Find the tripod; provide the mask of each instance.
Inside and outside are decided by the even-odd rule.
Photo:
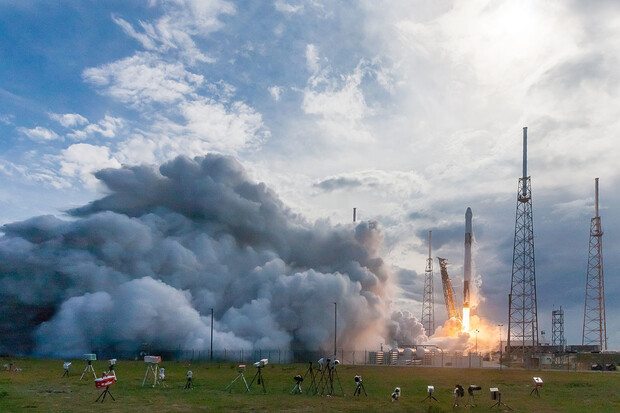
[[[326,377],[325,379],[325,374],[328,368],[324,367],[319,370],[321,374],[320,378],[316,384],[314,394],[317,394],[319,391],[319,387],[322,383],[321,391],[321,394],[323,394],[327,381]]]
[[[145,374],[142,385],[143,387],[149,375],[149,372],[152,372],[154,379],[153,386],[154,388],[157,383],[157,374],[158,364],[156,363],[147,363],[147,366]]]
[[[530,393],[530,397],[531,396],[534,394],[539,397],[540,397],[539,390],[538,391],[539,387],[540,386],[535,386]]]
[[[115,399],[109,390],[109,386],[106,386],[105,390],[103,391],[95,401],[96,402],[98,402],[100,398],[102,403],[103,403],[105,399],[106,395],[108,395],[109,394],[113,401],[114,400],[115,402]],[[102,397],[103,395],[103,399]]]
[[[299,380],[296,378],[295,377],[296,383],[294,387],[291,392],[291,394],[301,394],[302,392],[301,384],[303,380],[304,379],[299,376],[302,379],[300,380]]]
[[[317,388],[316,390],[317,385],[315,381],[315,376],[312,365],[312,362],[309,362],[309,366],[306,372],[303,377],[305,381],[305,379],[308,374],[310,374],[311,380],[310,386],[308,391],[309,393],[313,391],[312,389],[314,388],[315,395],[316,393]]]
[[[468,400],[466,405],[464,406],[467,407],[474,407],[476,406],[475,401],[475,397],[473,393],[470,393],[468,397]]]
[[[188,376],[184,389],[191,389],[193,387],[192,378],[193,377]]]
[[[341,393],[344,397],[344,392],[342,388],[341,383],[339,379],[337,371],[335,366],[333,367],[327,367],[328,371],[327,378],[321,393],[322,395],[326,386],[328,387],[328,391],[327,395],[330,396],[334,396],[334,376],[338,382],[338,384],[340,388]]]
[[[510,410],[514,410],[512,408],[503,402],[501,400],[501,393],[498,392],[497,394],[498,394],[497,402],[490,407],[491,409],[497,406],[498,408],[502,408],[499,406],[503,406]]]
[[[258,378],[257,384],[262,385],[263,391],[266,395],[266,390],[263,377],[262,376],[262,367],[258,367],[257,366],[258,370],[250,383],[246,392],[247,393],[255,380],[256,379]]]
[[[366,397],[367,395],[363,383],[361,380],[357,382],[357,386],[354,392],[354,396],[360,396],[362,390],[364,393]]]
[[[92,361],[90,360],[88,360],[87,364],[80,378],[80,380],[82,380],[87,371],[91,371],[95,379],[97,378],[93,367],[92,365]],[[68,370],[66,370],[67,376],[68,374]]]
[[[421,401],[423,402],[427,400],[430,402],[428,403],[432,403],[433,399],[435,401],[439,401],[432,395],[434,394],[429,391],[427,397]]]
[[[246,392],[249,392],[249,387],[246,380],[244,375],[245,367],[244,365],[243,369],[239,368],[239,373],[235,379],[225,388],[225,390],[229,390],[234,383],[240,378],[242,379],[244,383],[246,388]]]

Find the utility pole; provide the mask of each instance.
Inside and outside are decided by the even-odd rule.
[[[502,341],[501,328],[503,325],[504,324],[499,324],[497,325],[499,328],[499,333],[500,351],[500,355],[499,366],[500,372],[502,369],[502,350],[503,352],[502,345]]]
[[[336,356],[337,352],[337,304],[338,303],[334,302],[334,357]]]
[[[211,344],[210,351],[210,359],[212,362],[213,358],[213,324],[214,316],[213,318],[214,310],[215,309],[211,308],[211,329],[210,340]]]

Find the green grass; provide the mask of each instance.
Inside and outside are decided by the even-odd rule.
[[[164,362],[168,388],[141,386],[147,365],[138,361],[119,361],[116,367],[119,382],[110,389],[116,401],[107,398],[104,404],[94,402],[101,390],[94,388],[92,373],[88,379],[78,380],[86,363],[78,360],[73,361],[70,377],[63,378],[62,360],[15,359],[15,366],[22,368],[21,372],[0,371],[0,412],[34,411],[41,412],[81,412],[85,411],[126,412],[250,411],[255,412],[417,412],[488,411],[493,402],[490,398],[489,387],[499,387],[504,402],[512,407],[515,412],[609,412],[620,411],[620,400],[617,396],[620,383],[620,375],[615,372],[582,372],[503,370],[370,366],[338,366],[338,374],[345,396],[330,397],[304,394],[291,395],[295,383],[292,376],[306,373],[307,365],[267,365],[263,371],[267,394],[262,394],[262,387],[254,383],[250,392],[246,394],[242,382],[237,381],[230,392],[223,390],[237,375],[236,365],[229,363],[214,363]],[[466,388],[472,383],[484,388],[476,394],[477,407],[452,409],[452,391],[458,382]],[[530,397],[533,376],[540,376],[545,380],[540,397]],[[356,384],[352,378],[361,374],[368,396],[352,397]],[[437,402],[423,403],[429,383],[435,386]],[[187,369],[194,371],[194,388],[187,391],[183,389]],[[390,396],[395,386],[401,387],[402,395],[399,402],[390,402]],[[107,366],[107,361],[97,361],[92,363],[99,375]],[[246,374],[248,382],[253,378],[256,369],[249,364]],[[303,384],[304,391],[308,389],[310,380],[308,376]],[[0,359],[0,366],[9,361]],[[467,394],[462,403],[467,402]]]

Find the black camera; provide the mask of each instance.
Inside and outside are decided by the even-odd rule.
[[[302,381],[304,380],[303,377],[300,375],[295,375],[293,379],[298,383],[304,382]]]
[[[468,394],[471,396],[473,396],[475,391],[481,390],[481,386],[471,385],[468,387]]]

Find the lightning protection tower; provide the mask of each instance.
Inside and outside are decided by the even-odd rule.
[[[582,345],[598,345],[600,350],[607,350],[604,286],[602,250],[602,234],[601,222],[598,212],[598,177],[595,180],[595,216],[591,219],[590,230],[588,263],[587,270],[586,293],[585,300]]]
[[[519,179],[517,198],[516,216],[513,255],[511,286],[509,298],[509,318],[507,342],[507,350],[509,363],[513,354],[519,354],[526,363],[529,359],[525,356],[528,351],[534,351],[539,342],[538,335],[537,305],[536,290],[535,265],[531,185],[531,177],[527,176],[527,127],[523,127],[523,177]]]
[[[426,332],[427,336],[431,336],[434,332],[434,302],[433,279],[433,260],[431,254],[431,243],[432,231],[429,231],[429,254],[426,262],[425,279],[423,300],[422,315],[421,320]]]
[[[552,311],[552,346],[556,346],[559,347],[561,352],[563,352],[565,347],[564,328],[564,313],[561,307],[559,308],[561,309]]]

